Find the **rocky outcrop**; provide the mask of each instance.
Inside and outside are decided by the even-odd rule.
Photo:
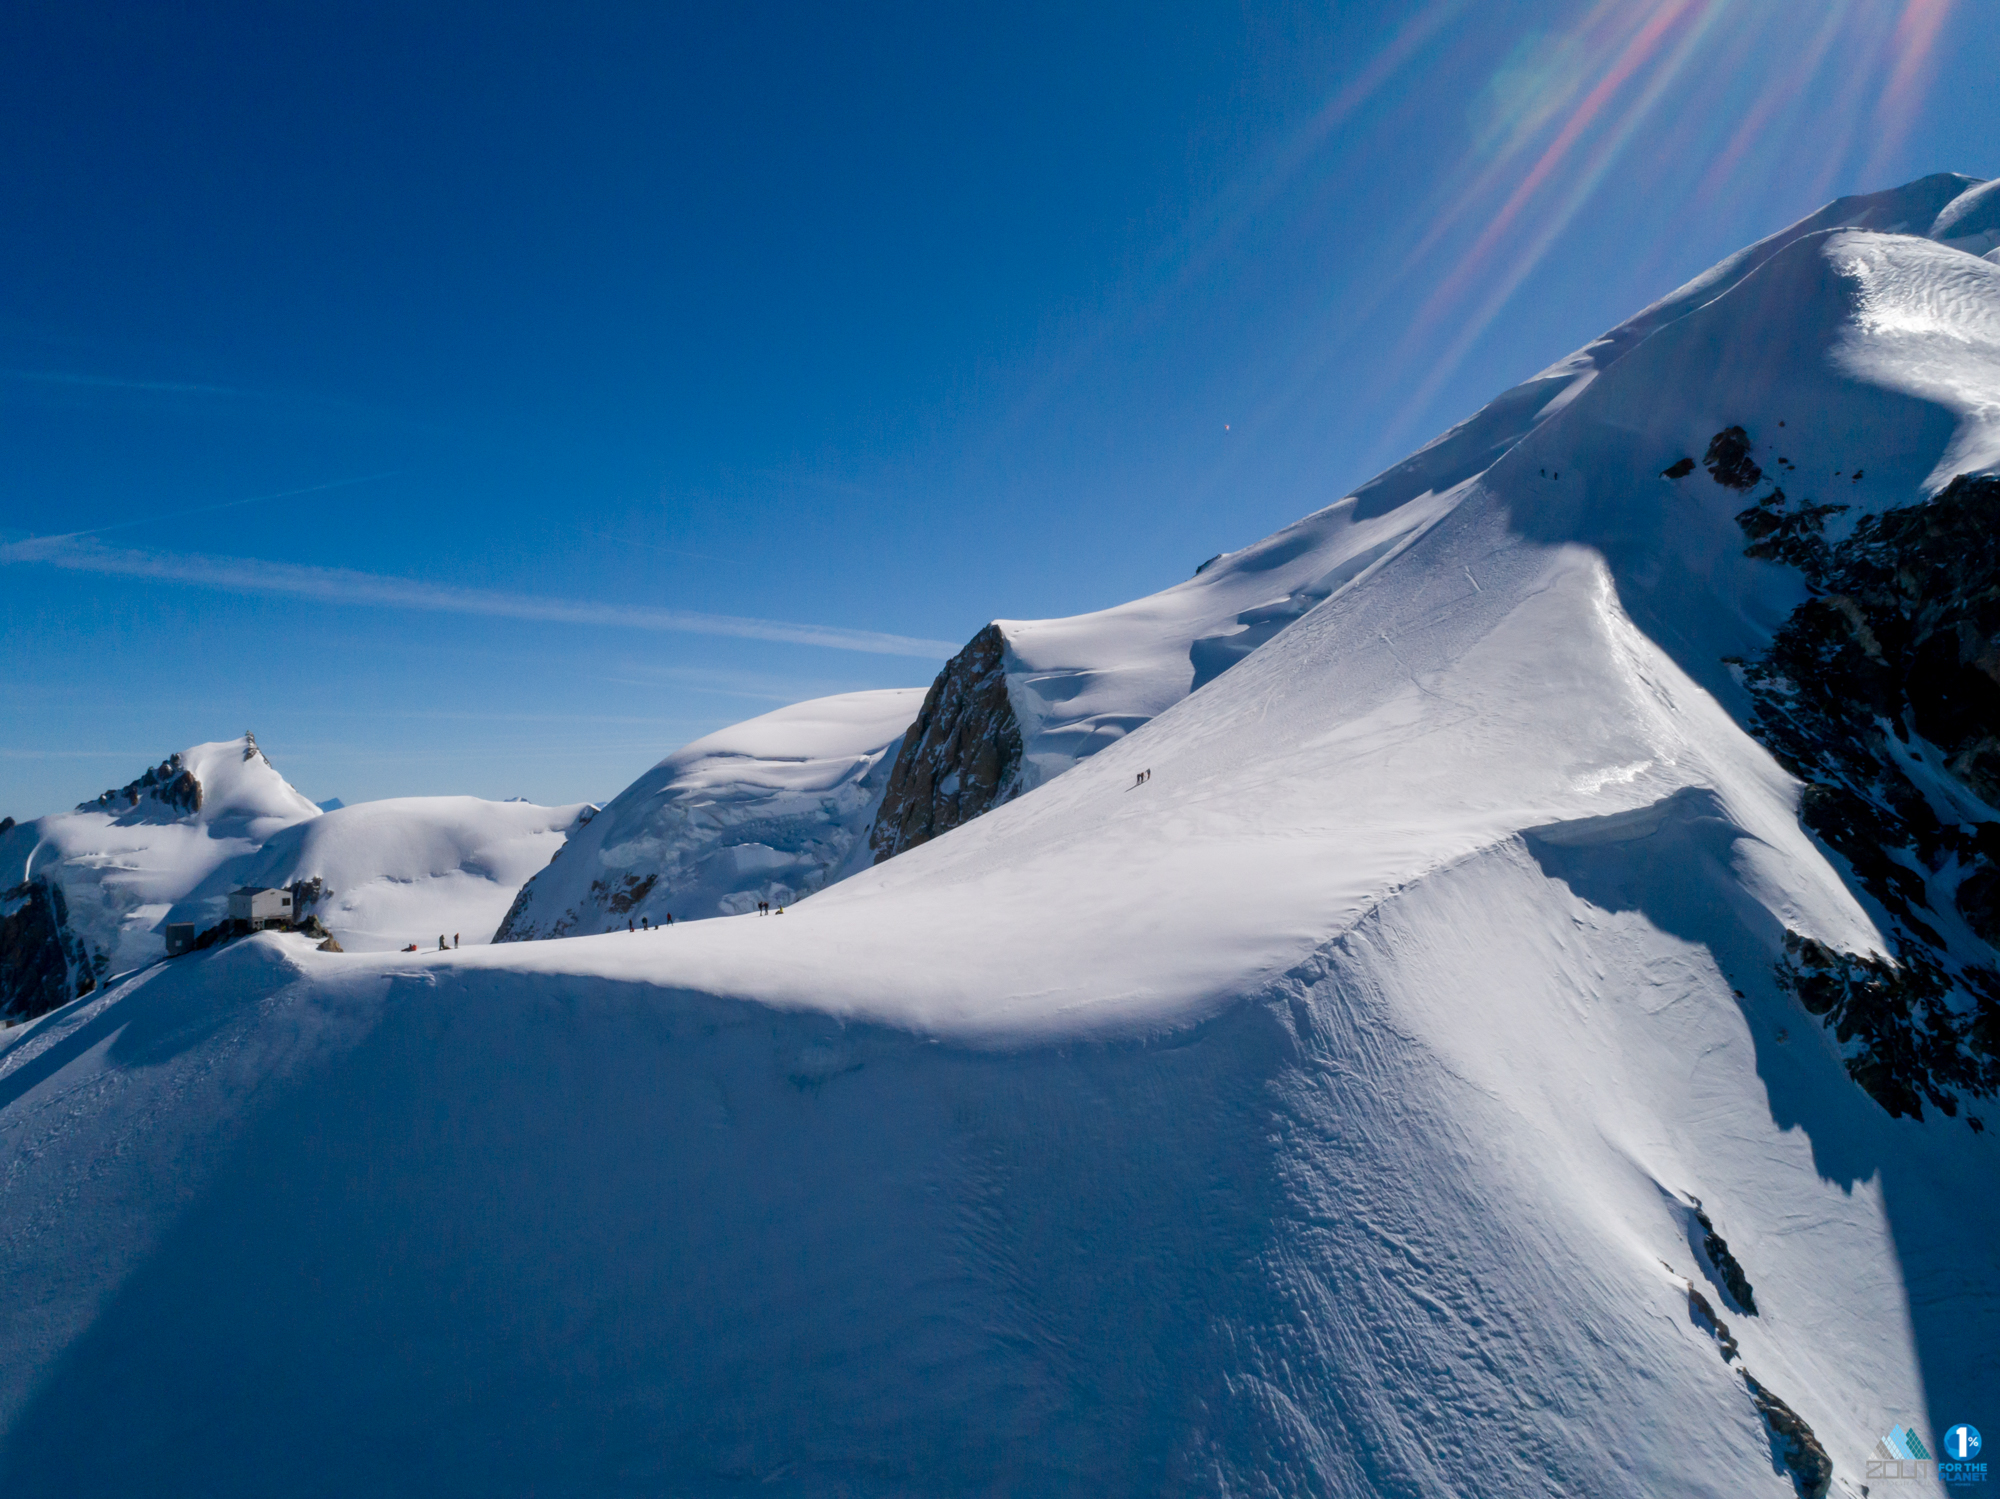
[[[96,799],[78,804],[76,811],[102,811],[117,814],[139,806],[142,800],[149,800],[180,816],[200,811],[204,791],[199,780],[183,763],[183,758],[178,752],[121,788],[104,792]],[[255,752],[254,747],[246,753],[245,759]]]
[[[1686,1290],[1691,1320],[1714,1340],[1725,1364],[1739,1357],[1740,1349],[1727,1324],[1721,1320],[1710,1303],[1690,1283]]]
[[[1842,859],[1886,916],[1895,961],[1838,951],[1794,933],[1780,977],[1848,1049],[1849,1073],[1893,1115],[1922,1118],[1925,1101],[1952,1117],[1963,1098],[1989,1096],[2000,1086],[2000,871],[2000,824],[1986,810],[2000,805],[2000,478],[1960,476],[1928,502],[1860,518],[1845,541],[1827,540],[1828,523],[1846,507],[1788,498],[1776,485],[1737,517],[1752,555],[1796,567],[1811,590],[1758,659],[1734,663],[1753,700],[1753,729],[1783,765],[1806,784],[1799,809],[1803,824]],[[1740,476],[1750,460],[1731,448],[1725,466]]]
[[[70,931],[65,897],[59,885],[36,877],[0,894],[0,1017],[11,1023],[32,1019],[94,990],[105,965],[104,958],[93,959],[82,942]]]
[[[1756,1411],[1766,1428],[1775,1462],[1790,1475],[1802,1499],[1824,1499],[1829,1491],[1835,1466],[1808,1423],[1785,1402],[1754,1377],[1741,1363],[1740,1345],[1708,1300],[1688,1282],[1685,1287],[1691,1322],[1714,1341],[1725,1364],[1733,1368],[1742,1379]],[[1708,1219],[1697,1210],[1697,1215],[1706,1227]]]
[[[901,746],[868,840],[877,864],[969,821],[1020,793],[1023,740],[1008,693],[1004,637],[998,625],[988,625],[938,674]]]
[[[1786,1404],[1744,1370],[1742,1376],[1755,1407],[1771,1435],[1775,1455],[1790,1474],[1802,1499],[1822,1499],[1829,1492],[1834,1469],[1832,1461],[1810,1426]]]
[[[1758,1315],[1753,1289],[1739,1262],[1697,1198],[1693,1208],[1695,1218],[1703,1231],[1702,1248],[1721,1283],[1738,1307],[1751,1316]]]
[[[1751,446],[1745,428],[1734,426],[1718,433],[1712,438],[1704,457],[1704,463],[1715,482],[1726,487],[1747,491],[1756,485],[1762,477],[1762,470],[1751,458]]]

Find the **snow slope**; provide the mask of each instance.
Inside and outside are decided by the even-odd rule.
[[[1041,621],[999,621],[1009,647],[1008,686],[1024,739],[1028,787],[1044,782],[1140,725],[1210,680],[1355,577],[1407,545],[1451,506],[1454,487],[1491,467],[1504,453],[1582,394],[1599,376],[1661,329],[1723,296],[1791,246],[1843,227],[1925,236],[1977,254],[2000,241],[2000,184],[1940,173],[1895,190],[1846,198],[1730,257],[1592,343],[1498,398],[1478,413],[1344,499],[1248,548],[1211,559],[1193,579],[1146,598],[1083,616]]]
[[[844,694],[796,704],[724,729],[674,752],[625,790],[572,837],[561,857],[524,886],[495,939],[505,941],[624,929],[632,921],[686,920],[753,911],[760,900],[784,906],[838,879],[866,858],[865,833],[880,802],[887,770],[924,697],[922,689],[892,689]]]
[[[1798,823],[1798,786],[1747,730],[1748,698],[1722,657],[1756,652],[1805,593],[1794,570],[1744,556],[1743,495],[1690,464],[1731,425],[1797,493],[1847,503],[1833,530],[1999,462],[2000,267],[1921,235],[1972,183],[1930,180],[1837,210],[1873,228],[1816,225],[1752,248],[1292,533],[1296,555],[1223,574],[1326,595],[1191,695],[1194,641],[1231,633],[1185,600],[1042,636],[1082,718],[1036,720],[1043,754],[1144,689],[1181,695],[1033,793],[817,894],[786,912],[451,953],[329,955],[273,933],[155,970],[0,1041],[0,1392],[0,1484],[23,1491],[695,1494],[1778,1495],[1821,1492],[1793,1415],[1832,1461],[1831,1492],[1859,1496],[1871,1447],[1895,1423],[1935,1434],[2000,1404],[1994,1137],[1959,1120],[1892,1118],[1847,1077],[1841,1045],[1776,980],[1787,931],[1852,952],[1883,948],[1882,913]]]

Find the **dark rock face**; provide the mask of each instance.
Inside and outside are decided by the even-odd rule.
[[[1829,1491],[1834,1469],[1832,1461],[1808,1424],[1745,1370],[1743,1377],[1756,1409],[1770,1431],[1775,1454],[1791,1475],[1802,1499],[1823,1499]]]
[[[988,625],[939,673],[901,747],[869,837],[875,864],[921,844],[1011,799],[1019,792],[1024,743],[1006,689],[1003,636],[997,625]]]
[[[1694,1208],[1695,1217],[1704,1232],[1702,1247],[1721,1282],[1738,1307],[1751,1316],[1758,1315],[1752,1288],[1740,1264],[1716,1229],[1710,1217],[1697,1202]]]
[[[1751,446],[1745,428],[1734,426],[1717,433],[1712,439],[1702,460],[1716,483],[1738,490],[1748,490],[1760,481],[1762,474],[1760,467],[1750,459]]]
[[[611,912],[621,915],[627,914],[643,901],[657,883],[657,873],[649,873],[642,878],[635,874],[627,874],[621,882],[592,881],[591,892]]]
[[[65,898],[59,885],[39,878],[24,882],[0,896],[0,1016],[12,1021],[30,1020],[95,989],[103,960],[92,962],[82,943],[69,930]]]
[[[1753,701],[1754,730],[1781,763],[1806,784],[1800,815],[1805,826],[1846,861],[1856,881],[1886,913],[1895,963],[1841,952],[1792,934],[1780,979],[1850,1047],[1849,1073],[1893,1115],[1922,1118],[1924,1100],[1951,1117],[1963,1096],[1990,1096],[2000,1085],[2000,976],[1994,943],[2000,935],[2000,825],[1980,808],[2000,805],[2000,479],[1961,476],[1928,502],[1862,518],[1847,541],[1829,543],[1825,522],[1845,506],[1789,501],[1777,487],[1738,516],[1752,555],[1796,567],[1812,589],[1758,660],[1736,664]],[[1747,451],[1724,464],[1748,465]]]
[[[326,886],[323,877],[315,876],[309,879],[297,881],[291,886],[293,897],[293,908],[295,915],[303,924],[317,921],[318,917],[306,915],[309,910],[334,892]]]
[[[1726,1323],[1721,1320],[1705,1297],[1690,1284],[1687,1293],[1691,1319],[1714,1339],[1726,1364],[1739,1356],[1739,1346]]]
[[[182,757],[177,753],[156,767],[152,767],[124,787],[106,791],[94,800],[78,804],[77,811],[97,810],[118,813],[137,807],[143,798],[153,799],[172,811],[185,815],[198,811],[202,801],[202,788],[198,779],[182,763]]]
[[[1684,456],[1662,471],[1660,477],[1672,480],[1678,480],[1692,473],[1696,465],[1691,457]]]
[[[531,892],[534,882],[532,877],[517,893],[491,939],[493,943],[530,940],[530,933],[516,923],[522,922],[532,898]]]

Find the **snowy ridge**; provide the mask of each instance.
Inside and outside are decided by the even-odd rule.
[[[1201,688],[1322,601],[1404,548],[1455,504],[1457,488],[1483,472],[1653,334],[1726,295],[1790,247],[1850,227],[1932,235],[1955,248],[1977,252],[2000,210],[1991,184],[1941,173],[1893,191],[1846,198],[1742,251],[1487,406],[1351,495],[1248,547],[1210,559],[1186,582],[1121,606],[1060,619],[995,621],[1002,640],[1006,693],[1023,750],[1021,771],[991,789],[1001,803],[1052,779]],[[572,866],[562,881],[552,873],[505,924],[505,940],[617,929],[650,899],[649,920],[673,910],[678,919],[736,913],[762,899],[792,900],[864,866],[842,858],[754,852],[756,831],[722,838],[718,847],[736,848],[729,870],[697,871],[682,850],[714,841],[701,823],[640,833],[625,814],[603,832],[619,852],[582,882]],[[635,806],[661,797],[674,774],[664,762],[620,797]],[[926,769],[937,784],[975,783],[982,768],[944,758]],[[1984,462],[1977,439],[1971,452],[1945,454],[1931,487]],[[879,858],[891,857],[909,845],[900,825],[867,830]],[[712,766],[693,777],[690,795],[704,800],[717,773]],[[1901,309],[1902,292],[1887,285],[1862,294]],[[1906,352],[1892,359],[1891,379],[1924,366]],[[1873,317],[1915,318],[1913,330],[1930,314],[1890,310]],[[966,756],[976,756],[987,734],[964,739]],[[1975,389],[1990,373],[1983,365],[1968,372]],[[943,827],[958,825],[955,805],[943,809]],[[763,794],[753,770],[746,785],[753,800]],[[942,725],[956,744],[957,723]]]
[[[1039,788],[766,919],[748,916],[451,953],[333,955],[273,933],[157,970],[0,1041],[1,1245],[0,1347],[0,1483],[27,1491],[191,1486],[253,1494],[279,1474],[380,1491],[1152,1494],[1860,1496],[1868,1452],[1896,1424],[1937,1430],[1996,1406],[1995,1133],[1936,1116],[1893,1118],[1848,1077],[1849,1050],[1779,982],[1788,933],[1846,953],[1890,952],[1885,911],[1799,822],[1800,787],[1751,732],[1754,703],[1727,658],[1754,659],[1811,593],[1799,568],[1747,554],[1738,466],[1701,460],[1738,428],[1746,463],[1829,515],[1829,538],[1999,460],[2000,266],[1923,236],[1974,183],[1941,177],[1839,206],[1740,255],[1330,509],[1155,599],[1008,642],[1030,669],[1079,683],[1060,711],[1017,706]],[[1196,646],[1262,628],[1259,611],[1325,589],[1196,692]],[[187,1365],[212,1370],[198,1427],[161,1393]]]
[[[2000,196],[1991,182],[1940,173],[1895,190],[1846,198],[1732,256],[1577,352],[1516,387],[1348,497],[1248,548],[1212,559],[1193,580],[1132,603],[1068,619],[1000,622],[1009,649],[1009,689],[1026,743],[1027,787],[1044,782],[1178,702],[1435,521],[1452,489],[1484,471],[1654,333],[1728,293],[1787,247],[1836,228],[1858,228],[1931,236],[1974,254],[2000,241]]]

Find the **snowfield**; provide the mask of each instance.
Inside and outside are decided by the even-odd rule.
[[[552,808],[520,801],[494,802],[463,795],[385,799],[340,808],[280,833],[265,843],[257,856],[228,871],[231,882],[279,886],[319,879],[327,893],[308,907],[349,951],[396,949],[414,941],[429,946],[439,935],[484,944],[518,888],[554,857],[584,809],[579,805]],[[213,879],[195,893],[225,896]]]
[[[268,933],[152,968],[0,1040],[0,1486],[11,1492],[1545,1496],[1942,1495],[1936,1478],[1868,1479],[1871,1449],[1894,1424],[1934,1432],[2000,1409],[1995,1133],[1940,1116],[1893,1118],[1846,1074],[1842,1044],[1776,980],[1787,931],[1851,953],[1888,952],[1884,912],[1799,821],[1799,786],[1754,736],[1736,673],[1807,594],[1796,569],[1744,555],[1743,496],[1696,464],[1732,426],[1795,494],[1844,503],[1828,534],[2000,463],[2000,266],[1982,258],[1994,199],[1970,178],[1933,178],[1832,208],[1722,264],[1333,506],[1152,599],[1075,620],[1006,625],[1015,705],[1039,783],[1025,796],[775,914],[410,955],[317,953],[305,938]],[[730,730],[669,760],[580,831],[604,863],[719,786],[718,840],[767,792],[787,810],[862,782],[894,713],[752,796],[733,789]]]
[[[727,728],[674,752],[614,799],[565,845],[562,856],[521,892],[495,939],[505,941],[620,930],[643,918],[653,924],[754,911],[760,900],[784,906],[867,864],[866,831],[880,803],[888,770],[924,696],[922,689],[891,689],[838,695],[790,706]]]

